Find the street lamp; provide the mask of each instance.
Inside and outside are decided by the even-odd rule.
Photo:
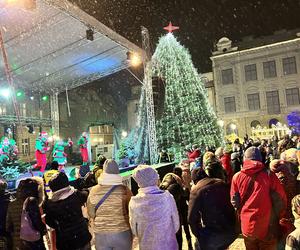
[[[142,62],[140,55],[134,52],[129,52],[131,51],[127,52],[127,59],[131,66],[135,67],[139,66]]]
[[[235,131],[237,127],[235,124],[231,124],[230,126],[231,130]]]
[[[220,127],[224,127],[224,121],[222,120],[218,120],[217,123]]]

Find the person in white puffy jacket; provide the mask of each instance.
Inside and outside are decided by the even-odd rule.
[[[177,209],[175,201],[172,195],[167,191],[160,190],[158,186],[159,174],[151,166],[141,165],[134,170],[133,177],[140,188],[137,195],[131,198],[129,205],[129,217],[132,233],[138,238],[140,250],[155,250],[159,249],[170,250],[174,250],[178,249],[176,237],[176,233],[179,229],[180,223]]]

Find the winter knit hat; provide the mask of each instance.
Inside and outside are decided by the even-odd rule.
[[[217,148],[217,150],[215,152],[215,156],[219,158],[223,156],[224,152],[224,151],[223,147],[221,147]]]
[[[291,148],[287,150],[285,150],[282,154],[281,152],[280,158],[285,161],[291,162],[296,164],[297,163],[298,163],[297,151],[299,151],[295,148]]]
[[[61,189],[65,188],[69,186],[69,182],[68,178],[66,174],[62,172],[59,173],[52,176],[49,182],[49,186],[52,192],[55,192]]]
[[[205,167],[209,162],[215,161],[215,154],[211,152],[206,152],[203,157],[203,163]]]
[[[244,160],[251,160],[260,161],[261,163],[262,159],[261,153],[260,151],[257,147],[252,146],[250,147],[245,151],[244,156]]]
[[[285,165],[283,160],[281,160],[275,159],[271,161],[270,164],[270,170],[275,173],[277,173],[281,171],[282,171],[283,168],[285,168]]]
[[[159,176],[156,170],[150,166],[146,165],[139,165],[138,167],[134,169],[133,173],[133,177],[134,179],[137,183],[140,188],[143,188],[151,186],[156,186],[159,178]]]
[[[120,173],[118,164],[117,163],[117,162],[111,159],[107,159],[104,163],[103,168],[103,172],[109,174],[118,174]]]

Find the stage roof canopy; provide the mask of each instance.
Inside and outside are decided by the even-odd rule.
[[[15,85],[16,88],[49,93],[56,92],[63,92],[66,88],[71,89],[108,75],[112,74],[128,67],[127,56],[128,51],[139,53],[142,56],[144,52],[138,47],[104,25],[77,7],[66,0],[36,0],[36,8],[32,10],[28,10],[15,6],[6,5],[3,9],[0,5],[0,23],[4,39],[5,46]],[[4,63],[0,56],[0,86],[7,85]],[[94,41],[87,40],[86,31],[90,28],[94,30]]]

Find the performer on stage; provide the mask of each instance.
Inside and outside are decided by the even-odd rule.
[[[79,148],[80,146],[81,155],[83,163],[82,164],[83,166],[88,165],[89,158],[88,151],[88,134],[87,132],[83,132],[81,137],[80,138],[78,142]]]
[[[44,172],[47,164],[47,161],[46,152],[50,150],[50,148],[48,145],[48,134],[45,132],[41,132],[39,137],[36,140],[35,149],[36,149],[35,153],[37,164],[36,162],[35,168],[40,168],[40,172]]]
[[[74,144],[73,143],[70,138],[69,138],[68,142],[65,142],[62,140],[57,141],[54,146],[53,151],[53,161],[54,161],[58,162],[60,171],[64,168],[66,163],[67,163],[67,155],[64,151],[65,147],[70,147]]]
[[[15,140],[14,139],[10,139],[7,137],[2,137],[1,141],[0,142],[0,163],[3,164],[6,162],[16,160],[18,152],[18,151]]]

